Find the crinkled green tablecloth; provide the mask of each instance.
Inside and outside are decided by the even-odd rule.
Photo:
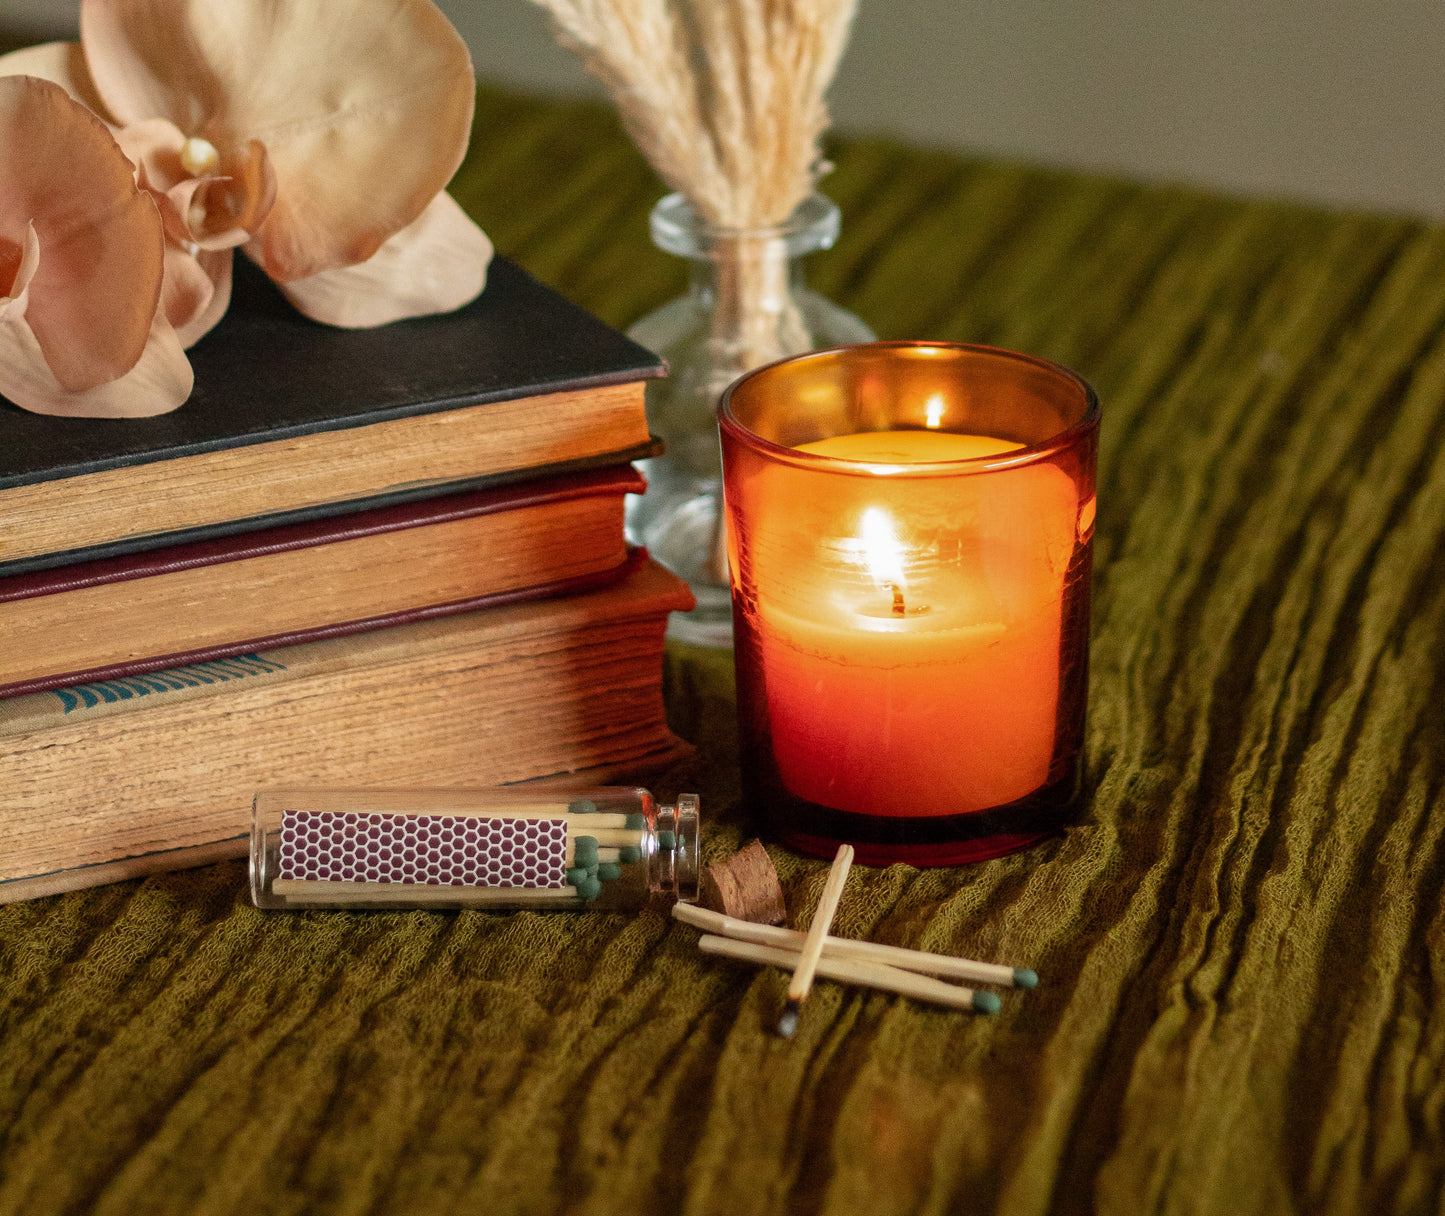
[[[983,341],[1057,358],[1090,378],[1104,400],[1085,814],[1066,836],[1026,854],[958,870],[856,870],[839,915],[843,933],[1037,967],[1044,982],[988,1020],[820,983],[792,1043],[771,1035],[785,979],[699,956],[693,932],[654,915],[261,914],[248,907],[237,863],[0,909],[0,1213],[721,1213],[1439,1213],[1445,1166],[1445,914],[1445,649],[1445,229],[1414,222],[1235,200],[910,150],[882,141],[840,141],[826,189],[843,207],[843,239],[809,265],[811,282],[890,336]],[[471,155],[454,189],[504,252],[619,326],[680,290],[683,268],[649,246],[644,219],[659,188],[601,107],[537,103],[483,90]],[[703,753],[655,789],[700,788],[719,854],[755,830],[736,794],[728,664],[681,650],[668,661],[672,712]],[[825,868],[775,851],[793,906],[809,907]]]

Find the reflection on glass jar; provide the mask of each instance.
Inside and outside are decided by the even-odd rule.
[[[777,834],[796,847],[828,856],[846,839],[864,861],[944,864],[999,854],[1031,843],[1066,818],[1076,793],[1086,688],[1088,601],[1098,407],[1090,388],[1070,372],[1041,360],[986,348],[916,343],[881,343],[803,356],[744,377],[726,394],[721,415],[737,645],[738,699],[746,787]]]

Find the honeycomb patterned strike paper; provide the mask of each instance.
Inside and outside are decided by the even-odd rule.
[[[566,885],[567,822],[562,819],[491,818],[314,811],[283,812],[279,853],[279,878],[309,881],[342,881],[490,887],[560,888]]]

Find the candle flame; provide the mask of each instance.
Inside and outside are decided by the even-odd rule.
[[[925,406],[926,414],[926,427],[933,429],[938,429],[947,405],[942,394],[935,394],[928,399]]]
[[[862,517],[862,547],[864,561],[871,576],[879,587],[892,592],[895,606],[901,603],[906,582],[904,574],[904,549],[895,532],[890,517],[881,508],[867,508]]]

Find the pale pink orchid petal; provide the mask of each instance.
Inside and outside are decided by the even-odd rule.
[[[168,241],[180,244],[191,244],[196,243],[191,211],[196,202],[195,197],[197,193],[202,193],[212,178],[189,178],[180,182],[164,192],[165,203],[157,203],[164,219]],[[244,235],[240,244],[247,239]]]
[[[170,323],[178,332],[205,313],[210,306],[215,293],[215,285],[195,256],[175,245],[167,245],[165,257],[165,272],[161,300],[161,309]]]
[[[117,141],[136,166],[137,179],[155,200],[166,229],[165,281],[162,287],[162,307],[185,348],[192,348],[220,319],[231,300],[231,250],[251,237],[276,197],[276,179],[262,143],[253,142],[221,172],[195,178],[182,162],[187,137],[169,118],[149,118],[116,131]]]
[[[472,300],[482,291],[493,248],[488,238],[446,192],[440,192],[417,220],[387,240],[371,258],[361,264],[278,285],[299,311],[313,319],[341,327],[370,327],[400,319],[454,309]]]
[[[249,142],[244,153],[222,163],[222,172],[195,180],[200,184],[185,213],[193,239],[202,249],[215,250],[231,248],[247,242],[261,227],[273,208],[276,195],[276,176],[264,145],[254,140]]]
[[[52,42],[24,48],[0,57],[0,76],[23,75],[44,79],[60,85],[73,98],[103,119],[109,117],[90,76],[82,47],[79,42]]]
[[[285,283],[367,260],[390,237],[419,217],[460,164],[469,136],[475,89],[469,54],[459,35],[431,0],[394,0],[339,9],[334,0],[272,0],[264,5],[225,0],[82,0],[81,31],[90,72],[109,111],[124,124],[165,117],[189,136],[205,138],[226,156],[254,139],[264,144],[277,178],[276,201],[251,244],[251,253],[272,278]]]
[[[248,240],[274,200],[275,179],[263,146],[254,141],[228,166],[230,173],[194,177],[181,161],[187,137],[166,118],[133,123],[117,132],[117,140],[136,166],[139,183],[151,192],[163,219],[168,240],[165,253],[162,307],[185,349],[190,347],[219,321],[230,301],[232,249]]]
[[[176,246],[168,246],[166,254],[166,272],[163,293],[163,308],[183,347],[188,349],[215,325],[225,313],[231,297],[233,254],[232,249],[202,250],[194,255]]]
[[[39,240],[33,223],[27,223],[25,231],[19,244],[0,236],[0,288],[5,292],[0,298],[0,316],[18,320],[24,317],[29,298],[29,286],[39,262]]]
[[[79,391],[67,390],[56,379],[26,316],[30,302],[30,291],[41,261],[40,243],[33,223],[27,226],[20,262],[12,263],[10,242],[0,237],[0,283],[11,265],[15,267],[0,303],[0,394],[31,412],[45,415],[83,417],[142,417],[168,412],[186,401],[192,389],[192,370],[176,335],[166,318],[158,310],[153,319],[149,338],[139,360],[127,373],[100,385]]]
[[[0,312],[0,394],[31,412],[44,415],[95,418],[127,418],[146,417],[168,412],[185,402],[194,386],[192,369],[173,328],[157,310],[149,340],[138,362],[124,375],[89,389],[73,392],[62,387],[51,372],[31,327]]]
[[[165,119],[150,119],[118,128],[115,132],[116,141],[135,166],[137,184],[150,192],[161,214],[168,240],[177,241],[189,239],[183,219],[174,207],[167,205],[168,192],[179,182],[190,178],[180,164],[180,152],[187,138],[175,124]]]
[[[253,140],[236,154],[222,160],[217,172],[193,177],[181,161],[187,138],[169,119],[150,119],[124,127],[115,133],[118,142],[137,168],[139,184],[153,194],[161,213],[169,240],[211,250],[233,248],[251,239],[273,204],[276,189],[275,176],[264,146]]]
[[[160,296],[164,242],[160,218],[150,197],[136,187],[132,166],[104,124],[53,82],[26,76],[0,76],[0,239],[17,245],[33,222],[40,258],[29,283],[24,319],[59,386],[73,392],[94,388],[129,372],[146,348]]]

